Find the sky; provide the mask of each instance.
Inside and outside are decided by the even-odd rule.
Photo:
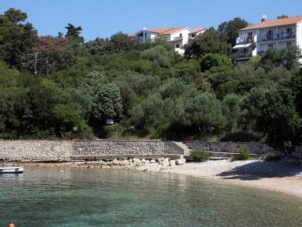
[[[65,28],[69,22],[75,26],[81,26],[83,30],[82,35],[86,41],[93,40],[98,37],[106,38],[120,31],[129,34],[134,33],[140,30],[144,27],[148,29],[154,29],[164,27],[187,27],[192,28],[197,27],[208,28],[212,26],[216,28],[223,22],[228,21],[236,17],[240,17],[250,23],[260,23],[262,15],[266,15],[270,19],[274,19],[280,15],[297,16],[302,15],[302,0],[253,0],[251,1],[243,0],[151,0],[53,0],[0,0],[0,15],[10,8],[20,9],[28,15],[28,22],[32,23],[40,35],[50,35],[55,36],[60,32],[67,33]]]

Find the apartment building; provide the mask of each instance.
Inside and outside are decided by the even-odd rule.
[[[205,31],[206,30],[202,28],[198,28],[190,29],[186,27],[176,28],[170,27],[166,27],[168,28],[161,28],[157,29],[149,30],[145,28],[129,36],[134,37],[139,41],[137,42],[145,43],[148,39],[153,41],[156,37],[160,36],[164,36],[166,38],[167,42],[171,42],[172,43],[175,50],[177,52],[182,55],[183,55],[185,51],[184,46],[188,43],[190,39],[194,38]]]
[[[298,16],[294,17],[271,20],[267,20],[265,16],[263,16],[261,22],[262,23],[250,25],[240,30],[237,40],[236,44],[233,48],[235,51],[235,62],[238,63],[248,60],[255,56],[259,55],[261,56],[264,52],[270,48],[280,49],[287,48],[291,46],[302,46],[302,16]]]

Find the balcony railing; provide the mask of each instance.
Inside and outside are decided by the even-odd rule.
[[[295,33],[278,33],[280,34],[273,35],[269,35],[259,36],[257,40],[259,42],[273,41],[287,39],[291,39],[296,38],[296,37]]]
[[[240,38],[240,36],[237,40],[237,44],[252,43],[254,42],[254,37],[250,37]]]
[[[175,37],[171,40],[174,41],[179,41],[183,39],[183,37],[181,36],[177,36],[179,37]]]

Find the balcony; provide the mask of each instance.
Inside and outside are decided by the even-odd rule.
[[[259,42],[265,42],[274,41],[283,40],[292,39],[296,38],[296,34],[292,32],[293,33],[280,33],[275,35],[271,35],[259,36],[257,40]]]
[[[240,36],[237,40],[237,44],[238,44],[253,43],[254,41],[254,37],[247,37],[241,38]]]
[[[177,36],[179,37],[175,37],[170,41],[177,42],[175,41],[180,41],[184,38],[181,36]]]
[[[143,43],[143,37],[136,37],[137,42],[139,43]]]

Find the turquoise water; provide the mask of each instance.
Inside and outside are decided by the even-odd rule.
[[[175,175],[119,170],[111,170],[89,169],[49,167],[26,167],[24,174],[16,175],[0,175],[0,226],[6,226],[13,221],[17,227],[66,226],[180,226],[302,226],[302,200],[282,194],[273,192],[221,184],[192,177]]]

